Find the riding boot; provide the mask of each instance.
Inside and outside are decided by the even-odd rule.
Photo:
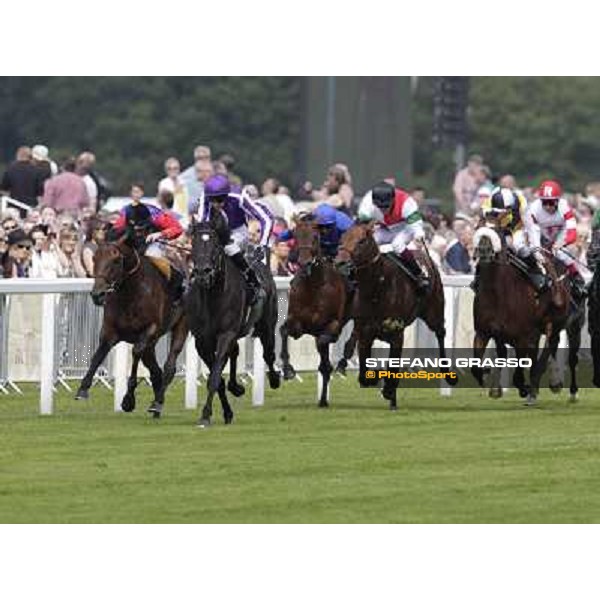
[[[429,284],[428,279],[426,279],[420,266],[417,262],[411,250],[405,249],[399,256],[414,278],[416,286],[417,293],[424,293],[427,289]]]
[[[174,302],[178,302],[182,297],[185,291],[184,286],[185,282],[185,278],[183,274],[177,269],[171,267],[170,278],[168,284],[168,290],[170,295]]]
[[[260,289],[260,283],[254,270],[248,264],[243,254],[241,252],[231,256],[231,258],[234,263],[239,269],[243,277],[244,277],[248,293],[248,304],[252,305],[256,303]]]
[[[580,302],[582,300],[587,296],[587,292],[585,282],[581,276],[577,271],[569,275],[569,280],[573,297],[576,302]]]

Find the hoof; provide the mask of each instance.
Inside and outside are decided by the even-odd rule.
[[[329,408],[329,405],[327,401],[321,401],[318,403],[318,407],[321,408]]]
[[[457,385],[458,383],[458,376],[454,377],[455,378],[448,377],[444,379],[449,386],[453,387]]]
[[[224,421],[225,425],[229,425],[233,423],[234,418],[233,413],[232,415],[224,417]]]
[[[578,402],[578,397],[577,393],[574,393],[570,394],[568,402],[571,404],[574,404]]]
[[[503,395],[503,391],[501,387],[497,388],[492,388],[490,389],[488,394],[490,398],[492,398],[497,399],[502,397]]]
[[[239,397],[245,394],[245,387],[242,385],[233,380],[230,380],[227,386],[228,391],[230,391],[235,397]]]
[[[519,396],[522,398],[526,398],[529,396],[530,392],[528,387],[524,387],[526,388],[519,388]]]
[[[396,402],[396,390],[386,390],[385,387],[382,391],[382,394],[383,398],[391,402]]]
[[[563,384],[561,383],[560,383],[552,385],[551,383],[549,386],[549,388],[553,394],[557,394],[561,392],[563,388]]]
[[[273,389],[277,389],[280,387],[281,383],[281,377],[280,373],[276,372],[269,372],[268,375],[269,384],[272,390]]]
[[[211,426],[211,422],[210,419],[204,418],[200,418],[197,422],[196,424],[197,428],[203,429],[207,428]]]
[[[284,380],[291,380],[295,378],[296,376],[296,372],[294,368],[290,365],[288,365],[283,367],[283,376]]]
[[[531,396],[530,395],[524,403],[524,406],[527,407],[536,407],[537,405],[537,398],[535,398]]]
[[[377,379],[372,378],[366,379],[368,378],[359,376],[358,379],[359,384],[363,387],[377,387]]]
[[[345,359],[341,359],[337,366],[336,367],[335,372],[340,375],[345,377],[346,376],[347,366],[347,362]]]
[[[134,411],[135,407],[135,399],[129,398],[126,396],[123,400],[121,404],[121,409],[125,412],[129,413]]]
[[[393,412],[394,412],[398,410],[397,405],[390,405],[389,410]]]
[[[161,416],[163,406],[159,404],[154,402],[148,407],[147,412],[150,414],[152,414],[153,418],[160,418]]]
[[[85,400],[89,399],[89,390],[82,389],[80,388],[77,392],[75,396],[75,400]]]

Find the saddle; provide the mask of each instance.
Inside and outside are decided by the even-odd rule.
[[[158,257],[147,257],[151,262],[159,271],[166,279],[168,281],[170,281],[171,277],[172,268],[170,263],[167,259]]]

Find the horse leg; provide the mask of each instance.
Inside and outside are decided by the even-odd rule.
[[[576,372],[578,361],[578,354],[581,343],[581,330],[582,324],[580,319],[576,319],[567,330],[569,345],[569,351],[568,356],[570,372],[570,394],[569,401],[573,403],[577,402],[577,398],[578,388],[576,378]]]
[[[132,412],[135,408],[136,402],[135,395],[135,391],[138,385],[137,376],[138,365],[141,358],[141,351],[134,346],[131,370],[129,378],[128,377],[127,391],[122,400],[121,407],[124,412]]]
[[[239,355],[239,347],[237,339],[232,345],[230,359],[230,373],[227,388],[234,396],[239,397],[245,394],[245,387],[237,381],[237,362]]]
[[[446,332],[445,328],[443,327],[434,332],[437,340],[439,352],[439,358],[443,359],[446,358],[445,340]],[[449,377],[444,379],[448,385],[453,386],[457,385],[458,381],[458,377],[451,378]],[[447,367],[440,367],[440,373],[447,373],[451,370]]]
[[[91,387],[95,373],[108,354],[112,347],[116,344],[116,340],[110,340],[106,337],[102,337],[100,343],[93,356],[88,370],[81,382],[75,397],[76,400],[83,400],[89,398],[89,388]]]
[[[162,387],[160,395],[160,403],[155,399],[147,410],[150,414],[151,412],[155,418],[159,418],[163,408],[167,388],[171,383],[175,375],[176,369],[176,361],[184,346],[187,339],[188,331],[186,319],[183,316],[172,330],[171,342],[168,355],[163,367],[162,383]]]
[[[363,387],[373,387],[377,386],[377,379],[373,377],[369,378],[366,377],[366,359],[370,358],[372,347],[375,337],[373,331],[369,328],[368,332],[362,329],[357,330],[359,351],[359,369],[358,382]]]
[[[226,425],[233,423],[234,414],[227,397],[226,392],[225,382],[222,377],[218,389],[218,393],[220,400],[224,417],[224,421]]]
[[[164,403],[164,394],[163,374],[157,361],[155,350],[155,343],[150,346],[146,347],[142,355],[143,364],[147,367],[150,373],[150,377],[154,395],[153,405],[157,405],[161,407]],[[152,413],[154,418],[159,418],[162,413],[148,410]]]
[[[214,354],[214,360],[210,355],[209,362],[205,361],[210,370],[207,386],[208,390],[207,401],[202,411],[202,415],[197,426],[204,427],[210,425],[210,421],[212,414],[212,403],[214,395],[218,391],[222,381],[222,372],[231,351],[231,344],[236,338],[236,334],[232,332],[228,332],[217,338],[216,350]],[[233,418],[233,412],[228,418]]]
[[[356,346],[357,338],[355,329],[353,328],[350,336],[346,342],[344,346],[343,355],[336,367],[336,372],[340,374],[345,376],[348,362],[352,357]]]
[[[397,391],[399,380],[395,378],[389,378],[385,380],[382,392],[383,397],[389,401],[389,406],[390,410],[395,411],[397,410]],[[403,346],[404,334],[404,330],[401,330],[395,340],[392,341],[390,345],[389,358],[401,358]],[[390,369],[390,371],[394,373],[398,372],[398,369]]]
[[[473,357],[481,360],[483,357],[490,337],[479,332],[476,332],[473,344]],[[471,366],[471,373],[481,387],[484,385],[483,379],[484,371],[480,366]]]
[[[263,358],[268,368],[267,375],[271,389],[279,389],[281,382],[281,375],[275,367],[275,361],[276,357],[275,352],[275,326],[270,327],[268,323],[260,321],[255,328],[255,330],[261,342],[263,349]]]
[[[503,392],[501,382],[501,375],[502,371],[501,368],[493,368],[489,392],[489,398],[502,398]],[[506,345],[500,340],[495,338],[496,352],[498,358],[506,359],[508,355]]]
[[[288,344],[289,340],[288,325],[287,319],[282,325],[279,330],[282,343],[280,356],[282,363],[283,376],[284,380],[291,380],[295,378],[296,374],[294,367],[291,364],[289,360],[290,357]]]
[[[593,365],[593,385],[596,387],[600,387],[600,331],[596,332],[591,332],[591,349]]]
[[[327,408],[329,405],[327,399],[328,390],[331,373],[333,370],[329,357],[329,347],[332,340],[331,336],[327,334],[322,334],[316,338],[316,346],[320,356],[320,363],[318,369],[322,377],[322,384],[321,393],[318,406],[321,408]]]

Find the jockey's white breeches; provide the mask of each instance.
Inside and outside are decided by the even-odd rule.
[[[227,256],[232,256],[241,252],[243,246],[247,244],[248,238],[248,229],[246,225],[243,225],[231,231],[231,241],[223,248]]]
[[[378,245],[391,244],[393,250],[396,254],[400,254],[406,249],[408,245],[414,238],[424,238],[423,224],[421,220],[411,224],[403,222],[387,227],[379,226],[373,235]]]
[[[147,246],[144,254],[149,257],[158,258],[166,258],[165,252],[166,248],[165,246],[156,242],[153,242]]]

